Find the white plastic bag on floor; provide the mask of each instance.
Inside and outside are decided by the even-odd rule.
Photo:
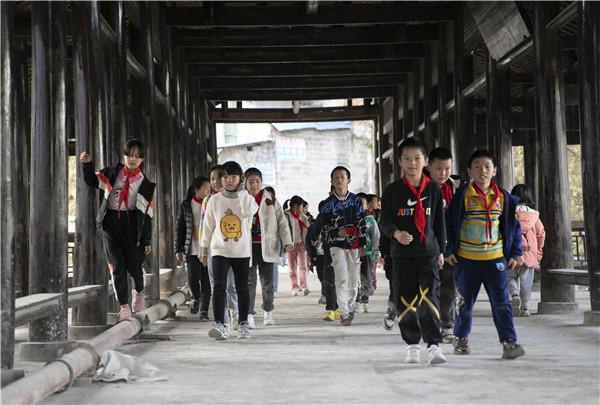
[[[142,359],[111,350],[107,350],[102,353],[100,360],[100,365],[91,381],[98,382],[114,382],[118,381],[135,382],[145,382],[164,381],[168,378],[161,375],[160,370],[153,365]]]

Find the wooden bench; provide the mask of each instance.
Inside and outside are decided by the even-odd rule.
[[[575,269],[567,268],[565,269],[548,269],[547,272],[554,277],[555,277],[565,284],[571,284],[578,285],[589,286],[589,274],[587,270],[581,269]]]

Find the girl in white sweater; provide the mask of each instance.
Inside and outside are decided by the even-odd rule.
[[[251,249],[251,228],[252,218],[258,209],[254,198],[244,189],[243,178],[243,171],[237,162],[230,161],[222,165],[225,175],[223,179],[224,190],[212,196],[206,207],[201,241],[200,245],[203,250],[203,262],[207,262],[207,251],[210,247],[214,275],[213,304],[215,327],[209,331],[209,336],[218,340],[228,339],[228,332],[224,322],[227,276],[230,266],[234,273],[236,289],[238,294],[239,315],[238,338],[249,338],[250,334],[247,320],[249,305],[248,274],[250,265]]]

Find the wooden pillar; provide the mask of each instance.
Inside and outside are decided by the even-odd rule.
[[[586,242],[586,255],[590,280],[590,291],[591,311],[585,312],[584,323],[590,325],[600,325],[600,203],[600,167],[597,162],[600,154],[600,6],[596,3],[586,1],[578,4],[579,16],[579,103],[582,164],[583,194]]]
[[[413,70],[413,86],[412,90],[413,98],[412,131],[414,136],[419,137],[419,127],[422,121],[421,118],[422,113],[420,99],[420,91],[422,84],[422,59],[417,59],[412,63],[414,63]]]
[[[449,148],[451,144],[448,122],[448,113],[446,109],[446,104],[448,99],[446,79],[447,73],[447,40],[446,27],[444,23],[439,24],[438,43],[438,96],[437,105],[439,114],[438,119],[438,143],[435,144],[448,148]]]
[[[158,182],[160,176],[159,171],[159,157],[156,105],[154,65],[154,59],[152,45],[152,33],[153,29],[151,8],[154,4],[141,2],[139,4],[141,20],[141,34],[143,39],[144,65],[146,72],[145,84],[147,97],[146,102],[146,110],[148,122],[148,132],[146,135],[146,143],[147,155],[145,161],[145,171],[151,181]],[[148,267],[148,271],[151,275],[147,284],[144,289],[146,297],[149,302],[155,302],[160,298],[159,283],[159,254],[160,250],[159,243],[159,230],[160,218],[162,214],[161,210],[157,209],[154,213],[152,228],[152,239],[151,243],[152,253],[147,257],[146,262]],[[157,189],[154,196],[155,201],[158,201],[160,191]]]
[[[0,176],[1,180],[0,219],[1,227],[0,237],[2,241],[0,258],[1,266],[1,361],[0,365],[2,369],[12,369],[14,364],[15,294],[15,274],[17,270],[15,266],[16,256],[15,247],[22,242],[17,239],[16,228],[17,224],[14,213],[19,205],[18,196],[15,192],[18,173],[14,171],[13,158],[16,152],[14,140],[18,135],[15,116],[15,107],[13,89],[15,66],[13,59],[16,53],[13,45],[14,25],[13,27],[14,7],[14,2],[1,2],[0,6],[1,48],[1,101],[2,105],[0,118],[2,127]]]
[[[468,157],[472,150],[472,134],[468,129],[468,116],[467,111],[469,106],[465,105],[465,99],[461,93],[466,86],[465,74],[464,39],[463,5],[458,3],[455,17],[454,26],[454,96],[455,103],[454,115],[454,131],[455,141],[452,146],[454,146],[451,151],[453,156],[453,173],[461,174],[461,177],[466,178],[466,168],[468,161]],[[456,146],[460,144],[460,148]]]
[[[496,182],[502,187],[510,191],[513,185],[513,169],[511,129],[510,128],[510,91],[509,74],[507,70],[499,69],[493,59],[488,57],[487,82],[486,117],[487,130],[488,148],[497,160],[497,171]]]
[[[93,45],[94,38],[100,39],[99,15],[98,4],[94,2],[77,2],[72,5],[72,34],[79,40],[73,42],[73,71],[74,129],[76,141],[76,160],[84,150],[92,155],[97,168],[107,163],[100,147],[104,125],[102,112],[103,105],[100,85],[103,80],[98,80],[99,56],[100,48]],[[74,255],[74,285],[79,286],[97,284],[103,287],[96,301],[81,305],[72,309],[72,325],[69,332],[78,339],[94,336],[105,328],[107,305],[107,269],[103,250],[99,240],[99,233],[96,226],[96,218],[98,203],[98,191],[89,188],[83,180],[82,166],[77,162],[76,207],[76,225]]]
[[[13,165],[15,172],[20,174],[15,178],[16,194],[20,196],[19,203],[14,209],[15,221],[15,238],[20,242],[15,247],[15,254],[14,258],[16,297],[28,295],[29,287],[29,248],[28,244],[29,234],[29,195],[30,173],[31,115],[31,102],[29,96],[28,63],[31,53],[31,47],[25,38],[17,38],[13,44],[15,53],[13,57],[14,67],[12,90],[14,95],[15,105],[14,110],[15,127]]]
[[[48,318],[29,323],[29,339],[34,342],[65,342],[67,338],[67,241],[68,237],[67,222],[67,150],[65,80],[66,56],[66,4],[59,2],[33,2],[31,6],[32,14],[32,114],[31,207],[30,229],[36,230],[30,236],[30,293],[60,293],[61,297],[56,310]]]
[[[129,114],[127,101],[129,84],[127,74],[127,37],[125,7],[123,0],[115,3],[116,38],[115,49],[115,58],[112,64],[114,71],[114,81],[111,94],[112,116],[112,138],[115,151],[120,151],[129,136],[132,132],[128,127],[128,120],[127,118]],[[117,157],[121,159],[120,152]]]
[[[403,89],[399,86],[396,94],[393,98],[393,117],[392,146],[392,155],[393,173],[393,177],[394,181],[400,179],[400,169],[398,163],[398,158],[397,151],[398,145],[401,139],[401,132],[403,132],[399,118],[399,111],[403,103]]]
[[[544,256],[541,265],[541,301],[538,307],[540,313],[570,312],[577,308],[574,286],[562,283],[549,273],[548,269],[557,269],[572,268],[571,229],[569,210],[569,192],[567,175],[568,169],[566,155],[566,131],[564,111],[565,107],[560,47],[557,35],[546,32],[545,25],[558,13],[558,4],[554,5],[534,3],[534,41],[536,65],[535,77],[536,93],[536,127],[540,143],[540,207],[541,220],[547,230]]]
[[[539,141],[536,129],[525,131],[526,135],[526,138],[524,146],[524,170],[525,184],[531,189],[536,207],[539,207],[539,156],[540,148]],[[522,89],[521,93],[524,101],[523,106],[523,112],[533,114],[535,113],[535,99],[527,94],[526,87],[522,85]]]
[[[424,121],[423,119],[424,127],[424,140],[429,150],[433,149],[435,144],[432,125],[431,116],[435,110],[433,101],[432,78],[432,53],[431,46],[425,44],[425,56],[423,66],[423,111]]]

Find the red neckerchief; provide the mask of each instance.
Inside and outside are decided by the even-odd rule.
[[[375,210],[373,209],[369,210],[367,210],[365,211],[365,215],[368,215],[375,216]]]
[[[425,212],[422,203],[421,198],[421,194],[424,189],[431,180],[426,176],[421,174],[421,178],[419,182],[418,190],[407,180],[405,176],[402,177],[402,181],[406,184],[415,197],[416,198],[416,202],[414,220],[415,225],[420,235],[420,240],[421,244],[426,239],[425,232],[425,223],[426,225]]]
[[[486,211],[486,236],[488,237],[488,241],[492,241],[492,230],[491,209],[500,195],[500,191],[496,183],[492,181],[489,187],[490,187],[494,194],[494,196],[488,205],[488,201],[486,195],[481,188],[480,189],[474,181],[472,184],[473,188],[477,194],[480,198]]]
[[[119,211],[123,202],[125,203],[125,207],[128,214],[128,193],[131,180],[136,178],[141,172],[139,168],[135,169],[131,172],[125,165],[123,168],[125,176],[125,179],[123,183],[121,191],[119,196],[118,203]]]
[[[195,195],[193,195],[192,198],[192,200],[196,202],[197,204],[202,205],[203,203],[203,199],[197,199]]]
[[[302,231],[303,228],[307,229],[308,227],[300,218],[300,214],[298,213],[294,213],[294,212],[290,210],[291,215],[298,221],[300,227],[300,231]]]
[[[450,180],[445,181],[441,186],[442,196],[445,203],[444,207],[446,208],[448,207],[453,196],[453,189],[451,183],[450,185]]]

